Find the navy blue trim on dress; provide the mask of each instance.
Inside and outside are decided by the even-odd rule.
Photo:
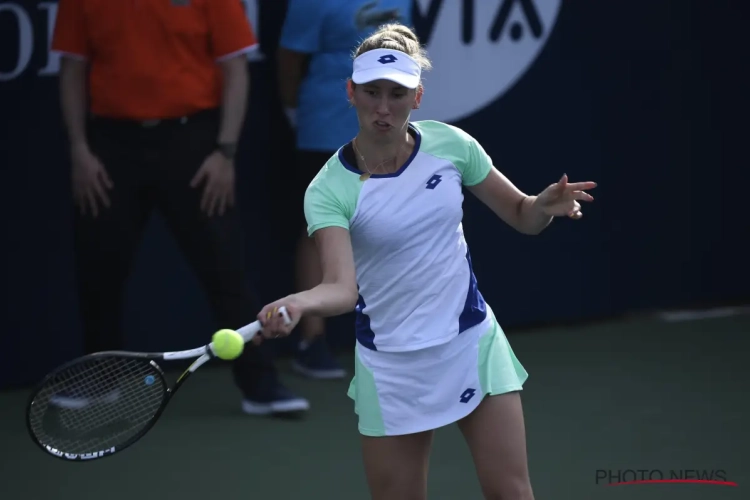
[[[376,351],[376,347],[374,343],[374,339],[375,335],[371,328],[370,317],[362,311],[366,306],[363,296],[358,294],[358,299],[355,310],[356,314],[355,325],[355,336],[358,342],[363,346],[371,350]]]
[[[470,253],[467,246],[466,257],[469,268],[469,284],[466,298],[463,310],[459,318],[459,334],[483,322],[487,315],[486,304],[482,295],[478,288],[477,281],[473,269]]]

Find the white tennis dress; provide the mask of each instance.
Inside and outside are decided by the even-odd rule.
[[[343,147],[329,160],[307,188],[304,207],[310,236],[322,228],[337,226],[350,230],[359,294],[356,310],[356,369],[348,394],[354,401],[361,434],[372,436],[401,435],[433,429],[455,422],[472,412],[485,396],[519,390],[529,375],[515,356],[499,324],[478,288],[462,226],[463,186],[477,185],[488,176],[493,162],[474,138],[456,127],[433,121],[411,122],[409,129],[417,142],[412,155],[398,173],[375,175],[363,181],[357,167],[349,162]]]

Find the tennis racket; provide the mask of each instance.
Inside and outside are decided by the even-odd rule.
[[[51,372],[35,387],[28,401],[26,419],[28,430],[34,442],[47,454],[69,461],[89,461],[110,456],[131,446],[144,436],[157,422],[171,399],[192,373],[216,356],[211,343],[201,347],[182,351],[155,353],[144,353],[121,351],[107,351],[83,356],[62,365]],[[170,388],[158,361],[195,359]],[[247,344],[262,329],[260,322],[256,321],[237,330]],[[291,320],[283,306],[278,312],[288,324]]]

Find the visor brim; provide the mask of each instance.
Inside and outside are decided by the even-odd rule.
[[[352,81],[356,84],[364,84],[379,80],[388,80],[410,89],[416,89],[421,81],[419,76],[392,69],[382,68],[373,68],[370,69],[354,72],[352,76]]]

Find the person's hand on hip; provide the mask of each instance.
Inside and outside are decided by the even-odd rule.
[[[196,188],[205,181],[201,203],[201,208],[209,217],[215,215],[223,215],[227,208],[234,205],[235,197],[235,174],[234,161],[226,158],[217,151],[208,156],[190,183],[191,187]]]

